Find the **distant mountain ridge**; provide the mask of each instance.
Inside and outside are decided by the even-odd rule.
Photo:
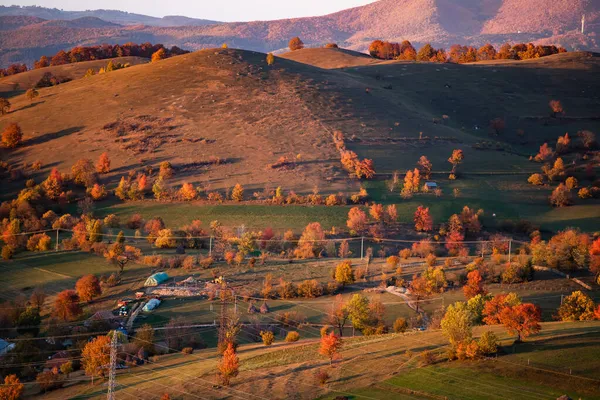
[[[45,19],[76,19],[84,17],[95,17],[121,26],[103,26],[96,20],[87,20],[77,26],[52,26],[52,31],[48,32],[47,22],[22,26],[15,22],[5,21],[1,26],[14,26],[11,35],[0,35],[0,64],[5,65],[16,61],[31,63],[34,59],[55,49],[65,49],[80,45],[92,45],[106,43],[151,42],[193,50],[220,46],[223,42],[233,47],[266,52],[283,50],[291,37],[300,36],[307,46],[317,47],[329,42],[335,42],[342,47],[358,51],[366,51],[370,42],[376,39],[396,41],[411,40],[417,47],[429,42],[436,47],[448,47],[456,43],[480,46],[488,42],[497,45],[507,42],[535,42],[560,45],[570,49],[599,51],[598,36],[600,32],[600,1],[596,0],[452,0],[381,0],[370,4],[323,16],[267,21],[223,23],[176,16],[160,18],[109,10],[79,11],[75,12],[37,7],[0,7],[0,17],[10,15],[17,19],[18,13]],[[581,33],[581,16],[586,15],[586,33]]]
[[[36,17],[48,20],[70,20],[79,19],[85,17],[93,17],[121,25],[137,25],[160,26],[196,26],[219,23],[216,21],[198,19],[181,16],[166,16],[161,18],[115,10],[106,10],[66,11],[53,8],[49,8],[34,6],[0,6],[0,16],[25,16]]]

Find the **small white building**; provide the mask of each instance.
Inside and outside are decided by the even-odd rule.
[[[425,185],[429,191],[434,190],[438,188],[438,186],[436,182],[433,182],[429,181],[425,183]]]

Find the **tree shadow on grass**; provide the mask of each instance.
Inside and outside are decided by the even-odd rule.
[[[46,143],[46,142],[76,133],[81,131],[85,127],[81,126],[76,126],[78,127],[73,127],[61,130],[61,131],[47,133],[27,140],[24,142],[24,146],[28,146]]]

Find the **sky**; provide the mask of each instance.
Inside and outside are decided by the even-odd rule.
[[[229,22],[234,21],[269,20],[276,19],[322,15],[370,3],[375,0],[238,0],[108,0],[99,1],[95,0],[11,0],[3,3],[7,0],[0,0],[0,4],[29,6],[35,5],[72,11],[78,11],[90,9],[113,9],[160,17],[167,15],[180,15],[197,18]]]

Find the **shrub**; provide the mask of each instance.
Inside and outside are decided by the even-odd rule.
[[[191,347],[184,347],[181,351],[182,354],[187,354],[185,355],[193,354],[194,349]]]
[[[335,43],[328,43],[323,47],[328,48],[339,48],[337,44]]]
[[[51,238],[47,234],[44,233],[40,234],[35,234],[28,239],[27,246],[28,251],[46,251],[50,250]]]
[[[491,331],[485,331],[479,340],[478,343],[480,351],[485,355],[490,355],[496,353],[498,349],[498,339],[496,335]]]
[[[231,199],[239,202],[243,201],[244,197],[244,191],[243,186],[238,183],[237,183],[234,187],[231,194]]]
[[[421,366],[426,366],[431,365],[436,362],[436,357],[434,353],[430,351],[423,351],[420,355],[420,362],[419,362]]]
[[[110,214],[105,217],[103,221],[104,225],[108,228],[119,228],[120,226],[120,221],[118,216],[114,214]]]
[[[144,223],[144,221],[141,215],[136,213],[131,216],[127,222],[127,227],[130,229],[139,229]]]
[[[322,370],[315,373],[315,377],[317,381],[320,385],[325,385],[330,378],[331,378],[329,374],[325,371]]]
[[[299,340],[300,336],[298,332],[294,331],[290,331],[286,336],[285,341],[288,342],[296,342]]]
[[[22,143],[23,135],[22,131],[19,125],[15,123],[9,123],[6,127],[2,133],[2,143],[4,147],[11,148],[16,148]]]
[[[293,37],[289,42],[289,48],[291,51],[295,51],[304,48],[304,44],[300,38],[298,37]]]
[[[592,198],[592,195],[591,191],[587,188],[581,188],[578,193],[578,197],[582,199]]]
[[[266,59],[267,64],[270,66],[274,64],[275,60],[275,58],[273,54],[272,53],[268,53]]]
[[[544,181],[544,178],[542,174],[537,173],[532,175],[528,178],[528,182],[534,185],[543,185]]]
[[[407,321],[403,318],[397,318],[394,323],[393,325],[393,329],[395,333],[404,333],[408,327]]]
[[[315,298],[321,296],[323,293],[323,287],[318,281],[313,279],[314,280],[305,280],[299,284],[297,289],[298,295],[307,298]]]
[[[403,249],[399,252],[399,256],[403,259],[406,260],[411,256],[412,252],[410,249]]]
[[[14,255],[14,249],[12,246],[6,245],[2,247],[1,256],[3,260],[11,260]]]
[[[264,345],[267,346],[271,346],[274,341],[275,340],[273,332],[269,331],[261,331],[260,334],[261,337]]]

